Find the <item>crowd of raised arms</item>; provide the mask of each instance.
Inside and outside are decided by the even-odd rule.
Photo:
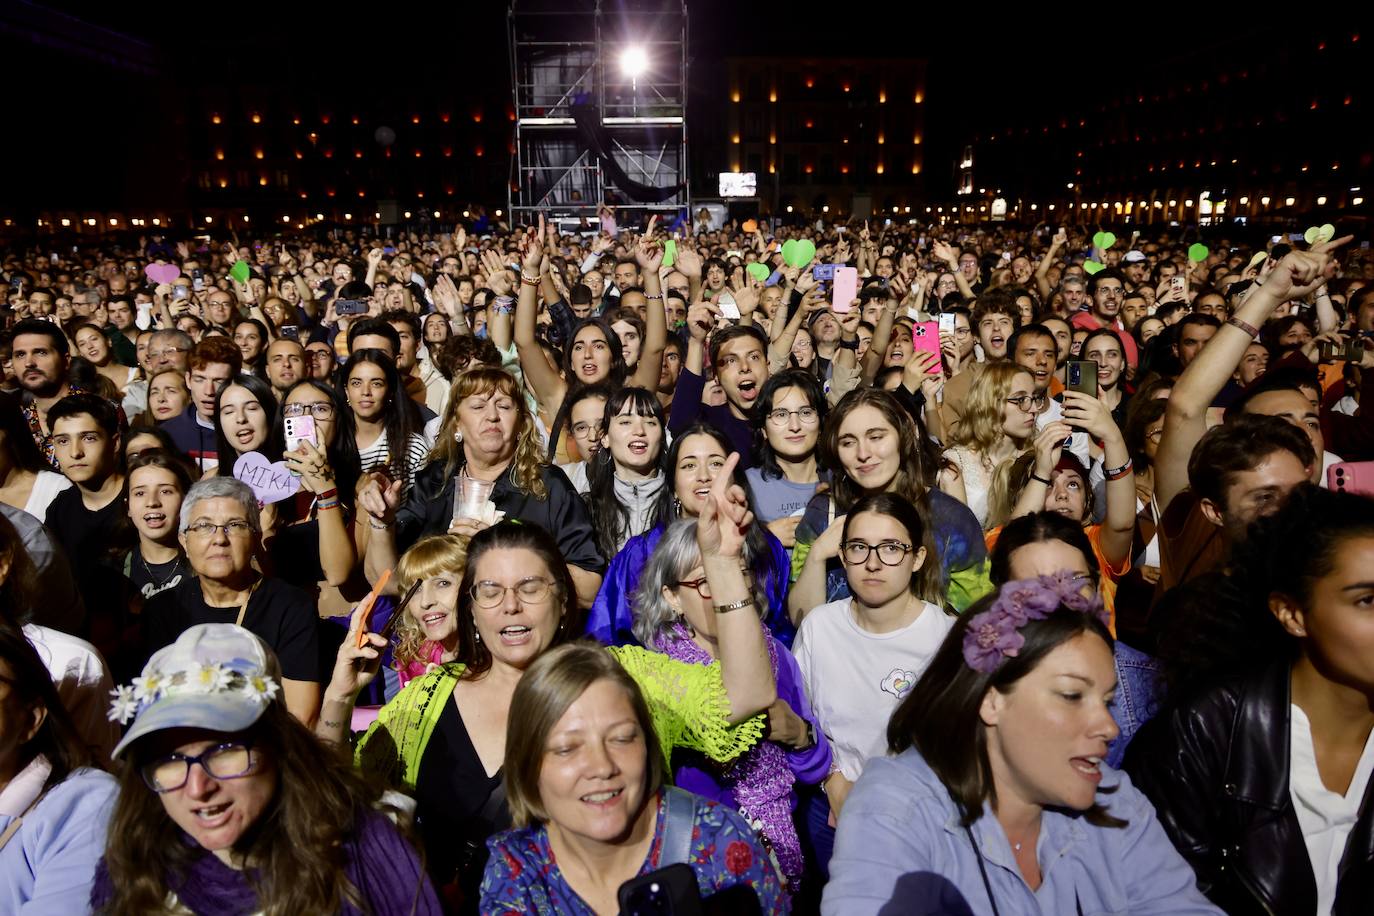
[[[665,895],[701,896],[706,912],[864,914],[1369,914],[1374,890],[1374,254],[1326,225],[1292,237],[1230,228],[819,223],[782,228],[682,218],[675,233],[622,211],[592,226],[492,223],[434,232],[26,239],[0,251],[8,293],[0,345],[0,914],[666,914]]]

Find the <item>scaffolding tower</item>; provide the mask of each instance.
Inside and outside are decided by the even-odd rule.
[[[613,205],[635,222],[649,213],[690,213],[687,152],[687,10],[685,0],[619,0],[511,0],[507,16],[515,123],[509,207],[516,224],[526,223],[538,210],[560,219],[594,219],[602,202]]]

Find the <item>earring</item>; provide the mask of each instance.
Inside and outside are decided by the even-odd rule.
[[[682,513],[682,505],[681,501],[678,497],[674,496],[673,503],[676,516],[681,517]]]
[[[463,440],[462,434],[461,430],[455,430],[454,439],[456,443],[461,444]]]
[[[480,632],[474,631],[474,639],[476,643],[480,644],[482,640],[481,639]]]

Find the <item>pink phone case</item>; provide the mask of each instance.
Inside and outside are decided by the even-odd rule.
[[[841,267],[836,269],[833,282],[832,303],[831,308],[834,313],[840,314],[849,312],[853,301],[857,295],[858,289],[858,273],[856,268],[848,267]]]
[[[938,322],[934,321],[917,322],[913,327],[912,335],[914,348],[917,352],[923,350],[932,354],[936,357],[936,362],[932,370],[927,374],[935,374],[942,371],[940,362],[941,354]]]
[[[318,449],[318,440],[314,418],[309,416],[287,417],[284,423],[285,431],[285,451],[290,452],[295,451],[301,441],[308,441]]]
[[[1364,462],[1344,462],[1333,465],[1327,471],[1327,485],[1329,490],[1370,496],[1374,496],[1374,460]]]

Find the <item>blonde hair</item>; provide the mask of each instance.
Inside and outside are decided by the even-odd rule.
[[[456,440],[459,407],[464,400],[472,395],[499,392],[511,398],[516,405],[517,423],[514,433],[516,445],[511,467],[511,480],[516,488],[541,500],[547,499],[548,494],[542,476],[542,447],[539,441],[534,422],[517,380],[506,370],[487,366],[477,366],[456,376],[452,384],[439,435],[429,457],[429,461],[442,460],[445,465],[445,477],[450,477],[467,462],[462,443]]]
[[[950,444],[967,448],[982,455],[990,451],[1006,434],[1003,428],[1008,396],[1011,392],[1014,378],[1021,374],[1030,375],[1028,370],[1013,362],[1007,361],[984,364],[974,379],[969,391],[962,417],[953,425]]]
[[[467,538],[449,534],[440,534],[421,538],[403,555],[397,565],[398,587],[402,595],[416,582],[444,573],[450,573],[456,582],[461,582],[467,559]],[[396,644],[393,651],[394,667],[401,671],[413,662],[426,660],[422,651],[428,640],[409,611],[404,611],[396,624]]]
[[[647,757],[644,792],[645,801],[651,800],[663,785],[665,769],[663,755],[647,705],[636,681],[604,647],[587,640],[548,649],[529,666],[516,686],[509,708],[509,721],[521,723],[521,728],[508,728],[504,762],[504,778],[508,807],[515,828],[550,820],[538,788],[541,774],[550,734],[571,705],[594,683],[607,679],[625,691],[639,725]]]

